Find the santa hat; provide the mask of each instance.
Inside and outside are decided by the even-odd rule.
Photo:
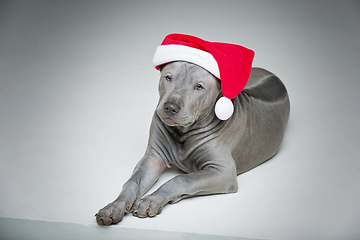
[[[255,52],[242,46],[233,44],[216,42],[210,42],[193,36],[180,34],[171,34],[166,36],[161,45],[157,47],[154,55],[153,62],[154,66],[159,70],[159,67],[164,64],[175,61],[187,61],[198,65],[210,72],[221,81],[221,88],[223,96],[218,101],[215,106],[215,112],[218,118],[222,120],[226,120],[231,117],[234,108],[231,99],[235,98],[244,88],[250,76],[254,54]]]

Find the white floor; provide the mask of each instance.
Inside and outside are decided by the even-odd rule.
[[[360,4],[355,1],[213,1],[0,1],[0,239],[231,239],[360,239],[360,120],[359,96],[360,82]],[[157,89],[158,72],[150,65],[154,51],[166,35],[173,32],[192,34],[208,40],[238,43],[255,50],[254,66],[264,67],[279,76],[288,88],[291,101],[291,117],[281,150],[274,158],[255,169],[238,177],[240,189],[236,194],[209,196],[190,199],[165,207],[162,214],[150,219],[140,219],[128,214],[120,224],[106,228],[97,226],[94,216],[97,210],[115,198],[145,150],[151,118],[158,100]],[[166,173],[157,186],[176,174],[176,169]]]

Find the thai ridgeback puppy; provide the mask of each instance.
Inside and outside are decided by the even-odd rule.
[[[124,185],[118,198],[114,201],[98,211],[96,218],[98,225],[109,225],[117,223],[123,219],[125,213],[132,211],[134,216],[143,217],[152,217],[160,213],[164,206],[169,203],[176,203],[182,199],[201,195],[234,193],[238,190],[237,175],[245,172],[259,165],[275,155],[281,144],[289,117],[290,105],[287,91],[280,79],[273,74],[261,68],[252,68],[250,77],[245,88],[237,97],[233,99],[234,111],[230,119],[222,121],[215,116],[214,107],[216,102],[222,95],[220,81],[206,70],[194,64],[183,61],[175,61],[162,66],[159,87],[160,98],[151,123],[148,146],[144,155],[135,168],[131,177]],[[173,166],[181,169],[184,173],[173,178],[164,184],[152,194],[143,197],[149,188],[157,181],[164,170]]]

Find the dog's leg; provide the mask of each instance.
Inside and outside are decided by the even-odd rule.
[[[129,212],[133,205],[135,201],[139,200],[143,195],[159,178],[161,174],[166,168],[166,166],[163,162],[156,159],[148,156],[144,156],[141,161],[137,164],[131,177],[123,186],[122,190],[118,198],[114,201],[98,211],[99,212],[95,215],[98,225],[109,225],[117,223],[121,221],[124,216],[126,212]]]
[[[164,205],[168,203],[175,203],[185,198],[201,195],[205,195],[223,193],[232,193],[236,192],[238,188],[236,174],[235,162],[233,160],[225,167],[219,166],[213,167],[209,167],[197,172],[187,174],[179,175],[168,181],[152,194],[146,196],[134,205],[133,212],[133,216],[144,217],[152,217],[160,213]]]

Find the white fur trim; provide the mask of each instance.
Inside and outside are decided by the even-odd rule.
[[[175,61],[185,61],[193,63],[198,65],[202,67],[211,73],[216,77],[220,79],[220,74],[218,65],[214,57],[210,53],[194,48],[182,45],[162,45],[158,46],[155,52],[153,60],[153,64],[155,67],[163,64]]]

